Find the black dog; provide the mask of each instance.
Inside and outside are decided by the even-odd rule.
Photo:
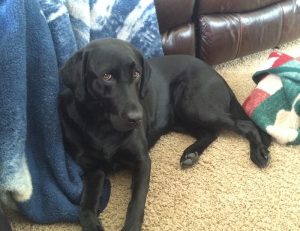
[[[224,128],[232,130],[247,138],[250,143],[250,156],[252,161],[260,167],[266,166],[268,161],[268,148],[271,138],[256,127],[244,112],[232,91],[220,75],[215,72],[209,65],[191,56],[177,55],[145,60],[139,51],[128,43],[117,39],[105,39],[93,41],[71,57],[61,70],[60,74],[64,83],[67,88],[61,93],[59,109],[63,130],[65,146],[85,172],[84,189],[81,203],[80,222],[84,230],[90,231],[97,230],[104,230],[97,217],[97,210],[104,180],[107,174],[123,167],[129,168],[133,171],[132,186],[132,196],[128,207],[126,219],[123,231],[137,231],[141,229],[147,192],[149,187],[150,169],[151,163],[148,152],[162,134],[172,131],[182,132],[193,136],[198,140],[185,150],[180,161],[181,167],[188,167],[193,165],[207,146],[216,139],[219,130]]]

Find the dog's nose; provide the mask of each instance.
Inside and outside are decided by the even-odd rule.
[[[140,122],[142,119],[142,113],[138,111],[129,111],[131,112],[123,113],[122,117],[130,123],[132,124],[136,124]]]

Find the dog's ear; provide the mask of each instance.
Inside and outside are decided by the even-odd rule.
[[[134,51],[135,55],[139,58],[142,65],[143,71],[142,70],[142,75],[140,87],[140,97],[143,98],[144,98],[147,93],[147,87],[151,74],[151,68],[148,62],[141,52],[135,47],[132,44],[128,43],[130,48]]]
[[[62,68],[60,69],[59,74],[65,86],[71,89],[74,95],[79,101],[83,101],[85,97],[84,80],[86,61],[86,55],[83,49],[81,49],[70,57],[68,61],[64,64]]]
[[[141,98],[144,98],[147,93],[147,91],[148,85],[147,87],[151,74],[151,68],[147,60],[145,59],[147,58],[142,57],[143,63],[143,67],[141,83],[140,88],[140,94]]]

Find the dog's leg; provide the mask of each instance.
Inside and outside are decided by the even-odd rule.
[[[151,161],[148,154],[143,154],[146,156],[141,160],[139,160],[133,172],[132,181],[132,191],[131,200],[128,207],[127,211],[125,224],[122,231],[140,231],[142,225],[144,213],[146,199],[149,186],[150,177]]]
[[[198,140],[187,148],[185,150],[182,155],[180,160],[180,164],[182,168],[187,168],[192,166],[198,161],[199,157],[203,152],[217,137],[217,132],[209,130],[200,129],[197,133],[197,134],[192,135]]]
[[[246,113],[243,108],[238,101],[235,96],[231,99],[230,110],[232,117],[233,120],[240,120],[251,121],[251,120]],[[256,125],[254,124],[260,135],[261,139],[263,143],[266,147],[269,147],[271,142],[271,138],[269,134],[268,134],[262,130]]]
[[[99,206],[99,202],[103,187],[105,177],[105,173],[101,170],[97,169],[89,170],[84,171],[85,173],[83,180],[83,192],[81,197],[80,212],[80,222],[83,231],[103,231],[104,229],[101,223],[99,218],[97,216],[97,211]]]
[[[268,148],[265,144],[264,146],[263,140],[260,134],[260,133],[252,121],[240,120],[236,120],[235,122],[235,126],[234,130],[235,130],[240,134],[247,138],[250,144],[250,157],[253,162],[259,167],[266,167],[268,163],[269,157],[268,153],[269,154]]]
[[[0,209],[0,230],[3,231],[10,231],[12,230],[9,222],[7,217],[1,209],[1,206]]]
[[[259,167],[266,167],[268,163],[269,157],[269,155],[268,146],[263,143],[263,140],[259,131],[256,126],[250,119],[248,120],[234,119],[234,120],[228,117],[223,117],[218,120],[218,124],[219,124],[225,128],[232,130],[248,139],[248,140],[250,144],[250,159]]]
[[[250,157],[253,162],[259,167],[263,167],[267,166],[268,161],[269,157],[268,155],[269,153],[268,148],[271,142],[271,138],[268,134],[261,130],[258,126],[253,123],[235,97],[233,97],[231,101],[230,110],[232,119],[227,120],[227,122],[225,118],[225,124],[227,123],[231,129],[242,135],[248,139],[250,143]]]
[[[260,134],[262,141],[265,146],[266,147],[268,148],[270,146],[271,142],[271,136],[269,134],[257,127],[258,130]]]

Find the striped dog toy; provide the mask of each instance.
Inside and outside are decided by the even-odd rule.
[[[300,64],[300,58],[294,58],[286,54],[278,52],[272,52],[263,67],[252,76],[253,80],[257,85],[256,87],[243,103],[243,107],[248,115],[258,126],[269,134],[280,144],[300,144]]]

